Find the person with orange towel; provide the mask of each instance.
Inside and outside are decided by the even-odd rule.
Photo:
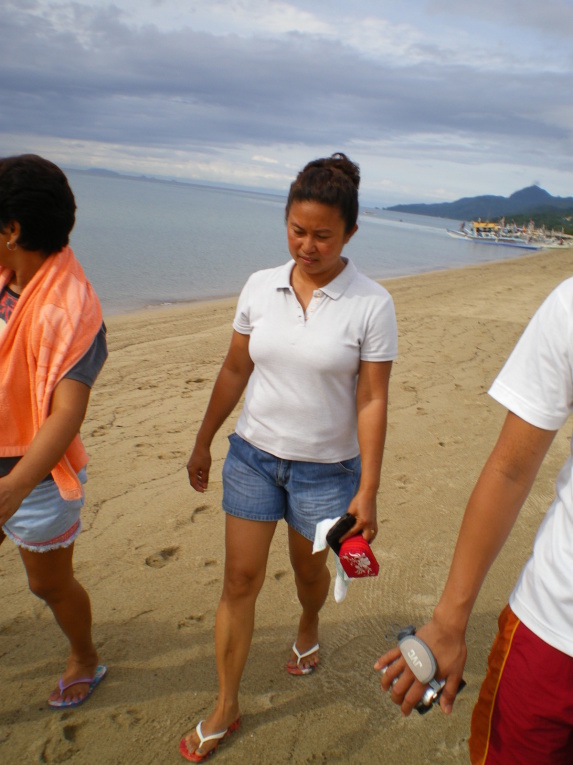
[[[59,709],[83,704],[107,672],[100,663],[92,638],[90,597],[74,576],[72,560],[75,541],[81,530],[80,511],[84,501],[87,455],[78,433],[85,415],[92,386],[107,357],[105,327],[98,298],[67,242],[75,220],[76,201],[63,172],[54,164],[34,154],[0,158],[0,545],[7,536],[16,543],[26,570],[31,591],[46,602],[68,640],[70,649],[66,668],[47,704]]]

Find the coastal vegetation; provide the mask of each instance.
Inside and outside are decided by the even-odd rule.
[[[514,223],[520,227],[527,226],[532,219],[537,229],[543,228],[547,231],[561,232],[568,235],[573,235],[573,205],[570,210],[558,211],[551,209],[534,210],[526,214],[516,214],[511,217],[511,222],[506,219],[506,223]],[[495,222],[501,222],[503,215],[492,219]]]

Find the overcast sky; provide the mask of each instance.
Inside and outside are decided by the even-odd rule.
[[[81,0],[2,0],[0,7],[0,155],[36,151],[67,167],[103,167],[119,171],[285,190],[298,169],[309,160],[341,149],[362,166],[362,200],[383,206],[401,202],[446,201],[488,193],[508,195],[535,182],[557,196],[573,196],[573,0],[363,0]]]

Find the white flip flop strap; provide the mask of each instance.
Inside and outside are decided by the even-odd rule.
[[[319,650],[319,645],[318,643],[307,651],[301,654],[298,650],[296,646],[296,642],[292,645],[292,649],[297,657],[297,667],[301,668],[300,667],[300,661],[305,658],[311,655]]]
[[[202,735],[202,723],[205,720],[200,720],[196,727],[196,732],[200,740],[200,743],[197,749],[201,749],[204,743],[214,740],[219,740],[223,738],[229,729],[225,729],[224,731],[206,736]]]

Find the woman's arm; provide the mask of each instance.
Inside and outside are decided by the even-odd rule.
[[[202,493],[207,489],[211,462],[210,449],[213,438],[226,419],[232,412],[239,400],[248,382],[254,366],[249,354],[249,336],[234,331],[229,349],[214,386],[202,424],[197,435],[194,448],[187,465],[190,482],[194,489]]]
[[[370,532],[365,534],[366,540],[371,542],[377,532],[376,507],[376,496],[379,486],[386,432],[389,383],[392,362],[371,362],[361,361],[359,370],[356,393],[357,429],[362,468],[361,480],[358,490],[347,511],[356,516],[356,524],[342,539],[346,538],[361,531]]]
[[[451,711],[466,659],[465,633],[470,614],[487,573],[506,540],[529,492],[542,462],[554,438],[556,431],[547,431],[531,425],[509,411],[495,447],[485,465],[469,500],[461,526],[446,585],[430,622],[416,633],[434,652],[438,667],[437,677],[447,679],[440,703],[443,711],[447,713]],[[402,672],[402,676],[393,688],[392,699],[400,705],[404,714],[409,714],[422,695],[424,687],[416,681],[397,648],[380,657],[375,666],[378,670],[394,661],[382,679],[382,688],[387,691],[394,678]]]
[[[90,388],[83,383],[69,379],[63,379],[55,387],[51,402],[49,415],[38,431],[29,448],[7,476],[0,479],[0,525],[6,522],[16,511],[25,497],[46,477],[62,458],[73,439],[79,431],[85,415],[90,395]]]

